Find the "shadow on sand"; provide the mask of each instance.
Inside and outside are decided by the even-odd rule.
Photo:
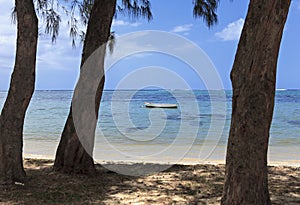
[[[3,204],[219,204],[221,199],[224,176],[224,165],[175,165],[162,172],[155,173],[145,176],[136,177],[122,175],[108,170],[101,165],[97,165],[98,172],[94,177],[75,175],[66,175],[58,173],[52,171],[52,167],[53,161],[47,160],[25,159],[25,165],[27,176],[27,182],[23,185],[16,185],[8,187],[1,187],[0,194],[0,203]],[[292,167],[269,167],[269,183],[272,201],[273,204],[300,204],[300,168]],[[138,171],[144,164],[119,164],[121,169],[126,169],[130,166],[135,166]],[[161,165],[147,164],[147,166],[165,166]]]

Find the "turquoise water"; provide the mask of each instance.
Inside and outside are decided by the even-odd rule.
[[[105,91],[102,100],[99,120],[97,126],[94,157],[98,160],[144,161],[167,162],[197,163],[203,161],[209,161],[224,160],[227,140],[230,125],[231,103],[231,91],[226,91],[223,99],[221,90],[210,93],[206,91],[194,91],[142,90],[138,91],[130,90],[123,91]],[[70,106],[72,91],[36,91],[34,95],[26,116],[24,135],[24,153],[28,156],[53,158]],[[269,154],[270,161],[275,161],[291,163],[300,161],[300,90],[281,90],[276,92],[276,100],[275,109],[271,131]],[[179,105],[178,109],[150,109],[144,107],[144,102],[175,103]],[[7,92],[0,92],[0,107],[2,107]],[[219,103],[216,110],[214,102]]]

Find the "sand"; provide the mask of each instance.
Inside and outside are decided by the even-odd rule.
[[[44,159],[25,159],[24,165],[27,173],[27,181],[23,184],[17,184],[13,186],[0,188],[0,204],[106,204],[219,204],[221,199],[222,189],[224,178],[224,165],[220,164],[177,165],[175,165],[164,171],[144,176],[125,176],[111,171],[98,164],[96,167],[98,171],[97,175],[92,177],[76,175],[70,176],[53,172],[52,169],[53,161]],[[272,203],[275,204],[300,204],[300,166],[287,166],[277,165],[269,167],[269,185]],[[132,166],[141,167],[146,164],[123,164],[119,163],[122,166]],[[158,168],[164,165],[154,164]]]

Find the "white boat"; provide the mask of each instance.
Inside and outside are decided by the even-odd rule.
[[[177,104],[170,104],[154,103],[144,102],[145,107],[150,108],[171,108],[175,109],[177,108]]]

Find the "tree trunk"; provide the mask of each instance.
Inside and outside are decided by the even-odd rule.
[[[34,91],[35,81],[35,75],[36,57],[38,33],[38,19],[37,19],[32,0],[16,0],[17,18],[17,27],[18,31],[17,36],[17,47],[14,70],[12,74],[8,95],[2,110],[0,120],[0,184],[10,184],[16,181],[23,181],[25,177],[25,173],[22,160],[23,138],[23,129],[25,114]]]
[[[226,174],[222,200],[221,204],[226,205],[242,205],[249,204],[262,205],[271,204],[269,195],[268,186],[267,154],[268,148],[269,134],[273,113],[275,92],[277,60],[284,26],[286,21],[290,3],[290,0],[251,0],[249,5],[248,12],[238,47],[231,75],[231,79],[233,88],[232,107],[232,117],[226,157]]]
[[[83,90],[78,89],[79,84],[85,81],[84,72],[84,64],[88,59],[99,47],[103,46],[102,55],[98,57],[102,59],[102,63],[98,65],[103,73],[104,69],[104,63],[106,44],[110,34],[111,23],[116,9],[116,0],[95,0],[91,13],[87,29],[86,38],[84,42],[82,57],[80,78],[75,89],[69,113],[61,138],[57,151],[54,166],[54,170],[66,173],[94,174],[95,172],[94,164],[92,156],[92,150],[94,145],[93,140],[90,146],[90,150],[86,150],[86,146],[82,146],[82,140],[79,140],[77,131],[74,125],[73,107],[73,103],[79,99],[80,94]],[[89,82],[92,86],[96,86],[95,98],[91,99],[94,107],[95,105],[95,112],[96,120],[92,122],[87,122],[92,124],[87,131],[93,135],[88,137],[94,137],[98,116],[98,112],[102,95],[105,79],[103,74],[102,80]],[[100,73],[95,74],[100,76]]]

